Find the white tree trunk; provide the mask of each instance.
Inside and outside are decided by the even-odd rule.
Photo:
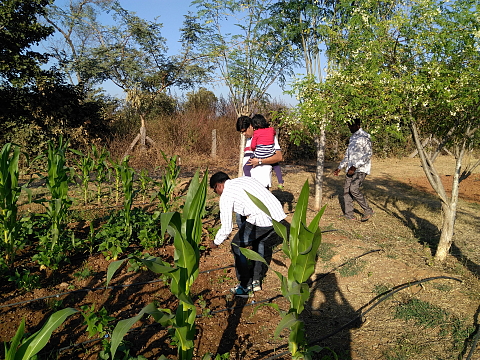
[[[316,153],[317,157],[316,162],[315,187],[315,192],[314,209],[318,211],[321,207],[323,192],[322,193],[323,181],[324,162],[325,154],[325,127],[326,126],[322,125],[320,130],[320,134],[315,136]]]
[[[456,159],[454,174],[452,184],[451,198],[448,197],[440,177],[435,168],[433,160],[427,155],[419,137],[418,130],[415,122],[412,118],[411,123],[412,133],[424,171],[430,184],[437,194],[441,202],[442,212],[442,222],[441,233],[434,260],[442,262],[446,259],[453,241],[454,228],[456,217],[456,212],[458,200],[459,182],[463,158],[465,153],[466,141],[463,141],[455,155]]]
[[[453,238],[454,228],[456,217],[456,207],[452,209],[451,207],[446,205],[447,204],[442,204],[442,219],[443,223],[442,225],[440,238],[435,255],[435,260],[438,261],[443,262],[446,258],[453,242]]]
[[[239,157],[238,176],[239,177],[243,176],[243,161],[244,155],[245,139],[245,135],[242,133],[241,132],[240,138]]]
[[[435,256],[435,260],[441,262],[445,261],[446,258],[453,242],[454,227],[456,219],[460,179],[462,164],[466,148],[466,142],[464,141],[456,153],[456,158],[455,169],[452,184],[452,190],[450,202],[447,204],[442,204],[442,210],[443,216],[441,234],[439,242]]]

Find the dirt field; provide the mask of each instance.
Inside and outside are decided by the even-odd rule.
[[[310,300],[304,314],[308,340],[335,351],[339,359],[363,360],[382,359],[392,360],[409,359],[456,359],[470,351],[468,336],[478,324],[480,297],[480,236],[480,175],[479,170],[461,185],[454,245],[445,264],[434,264],[433,257],[441,223],[440,202],[433,196],[418,159],[378,159],[373,162],[372,173],[364,182],[364,190],[375,212],[374,217],[366,223],[337,219],[341,212],[339,200],[342,191],[343,177],[326,176],[323,192],[326,209],[320,225],[325,231]],[[263,284],[263,290],[250,299],[233,299],[228,289],[236,284],[229,246],[223,245],[218,249],[205,251],[201,260],[201,273],[193,288],[199,315],[196,355],[198,359],[207,352],[218,354],[230,353],[232,359],[289,359],[286,332],[278,339],[272,335],[280,317],[272,307],[256,307],[262,301],[275,303],[285,310],[288,304],[279,295],[279,281],[273,271],[268,272]],[[62,269],[61,273],[47,278],[51,286],[25,294],[12,290],[9,284],[1,284],[0,339],[5,342],[12,337],[22,317],[26,316],[28,332],[34,332],[55,307],[79,307],[86,304],[105,307],[110,315],[120,320],[137,314],[146,305],[155,300],[160,307],[175,308],[176,303],[161,281],[145,284],[139,283],[158,280],[148,272],[124,272],[113,280],[116,285],[137,285],[97,291],[104,283],[108,263],[101,254],[76,261]],[[54,335],[46,350],[61,349],[58,359],[97,359],[100,341],[87,342],[82,317],[74,317]],[[156,360],[161,354],[175,359],[175,350],[170,346],[167,331],[145,319],[127,337],[132,353]],[[311,185],[315,168],[311,165],[283,165],[286,189],[272,191],[282,202],[290,218],[301,188],[307,178]],[[398,312],[416,300],[430,304],[432,317],[442,314],[441,325],[432,321],[421,322],[414,314],[407,320]],[[437,161],[447,188],[452,174],[452,158],[442,157]],[[288,261],[281,251],[276,251],[271,262],[272,269],[285,273]],[[83,280],[73,277],[87,263],[94,274]],[[171,247],[157,249],[157,255],[169,260],[173,254]],[[333,359],[330,350],[323,350],[316,359]],[[380,303],[382,295],[393,288],[400,290]],[[67,293],[56,297],[19,303],[60,293]],[[210,193],[208,203],[213,207],[217,199]],[[337,164],[327,164],[325,173],[331,172]],[[470,359],[480,359],[479,348]],[[422,280],[426,282],[410,286],[413,282]],[[234,176],[235,167],[227,169]]]

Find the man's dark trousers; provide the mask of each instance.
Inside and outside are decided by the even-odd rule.
[[[266,250],[266,246],[270,247],[267,242],[269,240],[275,236],[279,236],[275,232],[273,226],[263,227],[256,226],[244,221],[240,226],[239,230],[232,240],[232,244],[231,246],[235,261],[236,274],[241,286],[245,287],[249,286],[250,280],[262,280],[264,269],[264,264],[261,262],[254,261],[253,274],[251,273],[248,260],[240,251],[240,247],[244,247],[251,246],[253,251],[257,252],[260,256],[264,257],[272,254],[265,254],[272,251],[270,248]]]

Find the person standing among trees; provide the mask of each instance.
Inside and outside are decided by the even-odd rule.
[[[344,157],[338,167],[333,173],[337,177],[342,168],[347,168],[344,187],[344,218],[350,220],[356,220],[354,213],[354,206],[353,201],[356,200],[364,212],[361,221],[366,221],[370,219],[374,213],[361,192],[360,188],[366,176],[370,173],[371,167],[372,147],[370,135],[361,128],[361,123],[359,118],[355,118],[352,123],[348,124],[349,129],[352,134],[349,140],[349,144]]]
[[[245,176],[231,180],[225,172],[216,172],[210,179],[210,186],[216,194],[220,195],[219,201],[221,226],[210,246],[213,250],[226,240],[232,231],[233,227],[232,213],[234,212],[245,218],[232,240],[231,249],[234,255],[236,273],[239,284],[230,291],[237,296],[248,297],[250,292],[262,290],[261,283],[264,273],[264,267],[262,262],[254,261],[252,274],[247,258],[241,253],[240,248],[250,246],[256,252],[264,258],[271,253],[271,249],[267,248],[277,235],[273,227],[272,219],[281,222],[287,217],[280,202],[270,191],[254,178]],[[257,207],[246,192],[261,200],[270,212],[271,217]]]

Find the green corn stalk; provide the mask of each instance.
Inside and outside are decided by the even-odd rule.
[[[5,349],[5,360],[28,360],[34,358],[37,353],[45,347],[53,332],[71,315],[77,312],[78,310],[71,308],[66,308],[52,314],[41,329],[26,339],[22,339],[25,333],[25,319],[23,318],[15,335],[9,343],[4,343]]]
[[[97,184],[97,197],[98,205],[101,205],[102,188],[102,184],[105,182],[108,177],[110,170],[107,159],[109,158],[109,153],[104,147],[100,152],[97,148],[93,143],[92,148],[92,153],[95,160],[94,161],[95,180]]]
[[[123,159],[118,161],[114,160],[110,155],[109,157],[109,161],[111,166],[114,170],[115,182],[115,205],[118,205],[121,189],[121,179],[120,168],[122,164],[122,162],[127,160],[128,162],[128,156]]]
[[[17,219],[18,209],[17,202],[23,188],[31,196],[30,190],[26,188],[26,185],[20,186],[18,182],[19,178],[19,166],[20,148],[7,142],[3,147],[0,153],[0,227],[3,232],[3,238],[5,249],[5,259],[7,264],[12,265],[16,254],[15,242],[17,238],[20,223]]]
[[[178,157],[176,155],[169,158],[162,151],[162,156],[167,163],[167,167],[165,168],[165,172],[159,184],[160,188],[156,195],[159,198],[162,209],[165,213],[169,211],[171,206],[171,202],[173,197],[174,192],[180,172],[180,168],[177,164]]]
[[[170,289],[180,302],[174,317],[168,309],[157,309],[152,303],[143,309],[136,317],[119,322],[112,333],[111,355],[113,359],[118,346],[130,327],[146,313],[152,315],[156,321],[166,326],[170,326],[174,333],[173,337],[178,342],[178,360],[188,360],[193,359],[195,330],[196,308],[190,296],[190,290],[199,273],[199,261],[200,257],[199,246],[202,234],[202,217],[205,211],[208,173],[200,183],[199,178],[199,173],[197,172],[191,182],[184,205],[182,213],[174,212],[160,214],[158,211],[156,216],[161,216],[162,232],[168,231],[174,238],[175,253],[174,258],[174,267],[158,258],[152,257],[144,259],[135,258],[135,260],[140,261],[155,273],[167,275],[171,280]],[[121,260],[110,264],[107,273],[107,286],[113,275],[125,260]]]
[[[71,199],[68,195],[68,188],[69,174],[71,170],[67,167],[66,162],[65,153],[68,146],[68,141],[64,141],[61,136],[57,147],[50,141],[48,142],[47,161],[47,177],[46,185],[51,195],[51,199],[47,201],[47,215],[51,221],[50,230],[51,251],[53,251],[59,240],[68,210],[72,203]]]
[[[146,169],[142,169],[140,172],[139,176],[140,188],[140,192],[142,196],[142,203],[144,204],[146,203],[146,199],[147,193],[149,189],[149,184],[153,183],[152,177],[151,179],[148,175],[148,171]]]
[[[321,241],[321,231],[319,227],[319,222],[325,210],[326,205],[320,210],[307,227],[306,216],[308,206],[309,190],[308,180],[306,181],[301,192],[290,227],[290,231],[282,224],[273,220],[273,225],[276,232],[283,240],[282,250],[291,261],[286,277],[279,272],[275,271],[281,282],[282,295],[291,303],[288,311],[281,311],[277,304],[266,304],[273,307],[282,314],[282,319],[275,331],[275,336],[279,336],[282,330],[286,328],[290,328],[289,349],[292,355],[292,359],[312,359],[312,353],[322,349],[318,346],[308,347],[305,337],[304,324],[299,318],[310,295],[309,287],[306,281],[314,274],[317,257],[317,251]],[[257,253],[249,249],[241,248],[241,252],[248,258],[255,261],[261,261],[267,265],[266,261]],[[270,216],[268,209],[261,201],[247,192],[252,201],[263,211]]]
[[[122,162],[122,163],[119,167],[119,171],[122,184],[123,188],[124,200],[124,210],[125,228],[125,232],[128,239],[131,236],[133,229],[131,222],[131,209],[133,204],[134,196],[133,184],[134,182],[134,171],[128,164],[129,159],[127,156]]]
[[[84,204],[86,205],[88,202],[90,175],[94,168],[95,164],[94,160],[89,153],[85,155],[81,152],[77,150],[71,149],[69,150],[81,158],[76,163],[79,168],[81,173],[80,178],[82,183],[83,195]]]

